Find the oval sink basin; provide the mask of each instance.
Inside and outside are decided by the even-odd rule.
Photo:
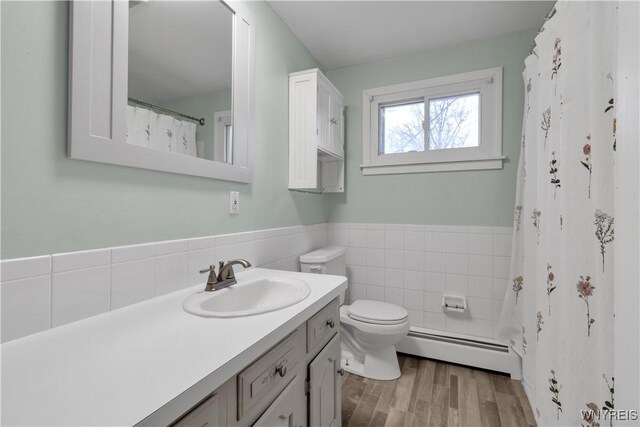
[[[305,299],[312,291],[307,283],[298,279],[279,277],[272,277],[242,281],[234,285],[217,291],[209,292],[202,291],[188,297],[183,304],[183,309],[188,313],[203,317],[229,318],[255,315],[273,311],[288,307]]]

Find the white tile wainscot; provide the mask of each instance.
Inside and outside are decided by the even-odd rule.
[[[412,326],[438,330],[486,338],[495,338],[502,304],[508,284],[512,231],[511,227],[451,226],[395,224],[329,223],[327,230],[327,243],[347,247],[347,275],[349,279],[349,301],[365,298],[384,301],[403,306],[408,310]],[[470,311],[465,315],[445,314],[442,310],[441,303],[443,292],[466,296]]]
[[[141,244],[9,260],[0,262],[1,322],[1,341],[5,342],[141,302],[206,281],[206,276],[198,274],[198,270],[223,259],[246,258],[253,266],[280,270],[299,271],[298,256],[327,244],[327,224],[307,225]]]
[[[512,228],[506,227],[445,226],[391,224],[331,223],[271,229],[134,245],[2,261],[0,265],[0,287],[2,295],[2,342],[140,302],[205,281],[197,270],[222,259],[247,258],[254,266],[291,271],[299,270],[298,256],[329,243],[347,247],[347,270],[350,300],[366,298],[385,301],[403,306],[409,310],[411,325],[495,339],[502,302],[508,285]],[[440,306],[444,292],[466,295],[470,309],[467,316],[444,315]]]

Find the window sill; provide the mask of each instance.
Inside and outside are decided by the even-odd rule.
[[[504,156],[491,158],[469,160],[423,163],[387,165],[360,165],[363,176],[372,175],[406,174],[415,173],[441,172],[452,171],[481,170],[502,169]]]

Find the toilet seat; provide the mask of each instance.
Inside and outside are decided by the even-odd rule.
[[[349,317],[357,321],[379,325],[397,325],[406,322],[408,317],[408,312],[402,307],[378,301],[368,300],[357,300],[347,308],[347,313]]]

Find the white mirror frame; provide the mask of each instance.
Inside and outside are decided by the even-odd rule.
[[[233,13],[233,45],[232,100],[234,144],[234,165],[137,146],[126,142],[126,114],[128,87],[128,2],[120,0],[73,0],[70,7],[69,126],[68,154],[71,158],[96,162],[248,183],[252,181],[254,149],[254,94],[255,34],[254,17],[241,2],[224,2]]]

